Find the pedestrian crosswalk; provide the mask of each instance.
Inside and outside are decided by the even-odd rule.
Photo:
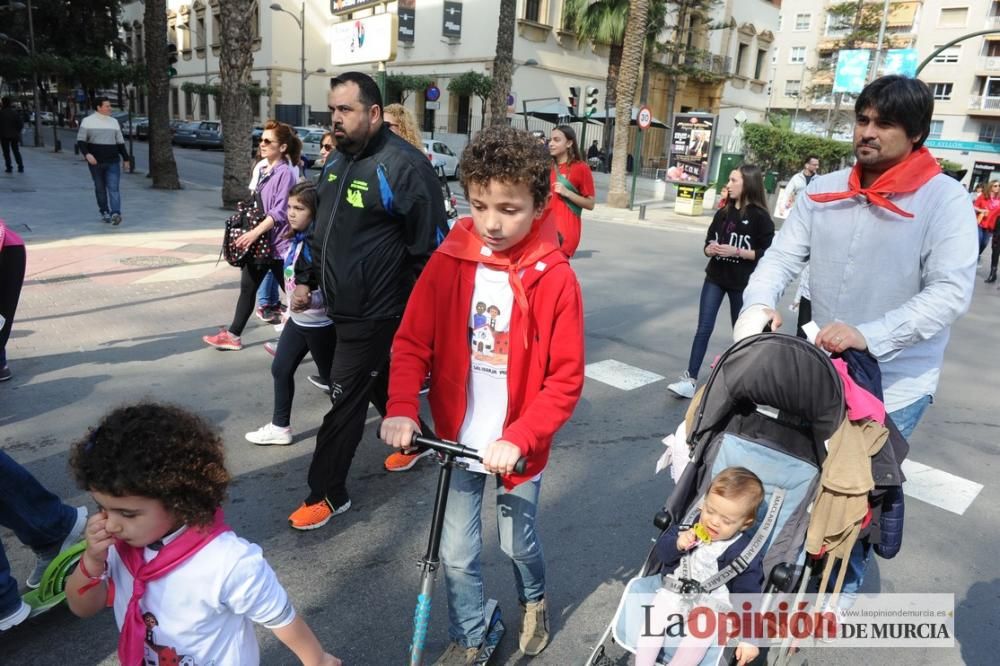
[[[902,471],[907,480],[903,487],[905,495],[958,515],[963,515],[983,489],[983,485],[922,463],[909,459],[902,463]],[[585,377],[623,391],[633,391],[665,379],[662,375],[612,359],[606,359],[585,365]],[[673,426],[665,423],[665,431]]]

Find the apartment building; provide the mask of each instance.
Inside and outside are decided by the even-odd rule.
[[[935,156],[960,164],[969,171],[972,186],[1000,170],[1000,0],[926,0],[891,3],[886,28],[887,43],[893,48],[915,48],[921,61],[946,43],[973,32],[996,28],[997,34],[968,38],[940,52],[919,75],[933,89],[935,109],[927,145]],[[827,10],[835,3],[804,0],[783,0],[773,54],[770,107],[790,113],[796,131],[824,134],[832,122],[836,138],[850,139],[854,97],[844,94],[840,104],[841,114],[835,114],[837,98],[831,90],[839,38],[851,28]],[[856,44],[855,48],[876,48],[873,44]]]

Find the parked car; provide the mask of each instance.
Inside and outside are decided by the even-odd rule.
[[[320,158],[320,154],[321,142],[326,130],[320,128],[318,129],[296,128],[297,130],[302,129],[302,132],[297,132],[303,144],[302,151],[302,156],[305,163],[309,166]]]
[[[183,122],[177,129],[172,138],[172,144],[183,147],[194,147],[197,143],[196,133],[202,123],[199,122]]]
[[[142,140],[148,140],[149,134],[149,122],[148,118],[143,117],[139,122],[135,123],[135,138]],[[169,124],[170,131],[172,136],[176,132],[178,128],[185,124],[185,121],[177,120],[171,120]]]
[[[210,148],[223,149],[223,141],[221,123],[217,121],[201,121],[195,132],[196,136],[195,145],[202,150],[206,150]]]
[[[148,119],[144,116],[133,115],[130,122],[127,117],[119,121],[122,128],[123,135],[127,138],[129,137],[138,138],[137,131],[139,123],[148,122]]]
[[[423,139],[424,149],[436,169],[442,165],[448,177],[454,178],[458,178],[459,164],[459,157],[445,144],[439,141]]]
[[[40,123],[43,125],[52,125],[55,121],[55,117],[53,113],[46,111],[42,111],[39,116]],[[33,123],[34,121],[34,112],[30,116],[30,122]]]
[[[443,165],[436,168],[441,186],[449,228],[453,226],[455,221],[458,217],[457,203],[457,199],[451,192],[444,166]]]

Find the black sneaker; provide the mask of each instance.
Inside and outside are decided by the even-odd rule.
[[[18,169],[18,173],[22,173],[24,172],[24,168],[23,165],[19,165],[17,171]]]
[[[101,216],[103,222],[108,224],[111,223],[111,215],[106,213],[102,213]]]
[[[3,368],[0,368],[0,382],[9,381],[12,377],[12,373],[8,366],[5,365]]]
[[[116,226],[120,224],[122,221],[122,217],[120,214],[116,213],[111,215],[111,224]]]
[[[317,375],[311,375],[306,378],[311,384],[325,393],[328,394],[330,393],[330,388],[327,382]]]

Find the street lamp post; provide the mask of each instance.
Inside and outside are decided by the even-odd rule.
[[[305,87],[307,75],[305,60],[305,0],[302,0],[300,12],[299,16],[285,9],[278,3],[271,3],[270,9],[277,12],[285,13],[295,20],[300,29],[301,34],[300,45],[300,90],[301,100],[300,117],[301,125],[306,126],[308,122],[305,98]]]

